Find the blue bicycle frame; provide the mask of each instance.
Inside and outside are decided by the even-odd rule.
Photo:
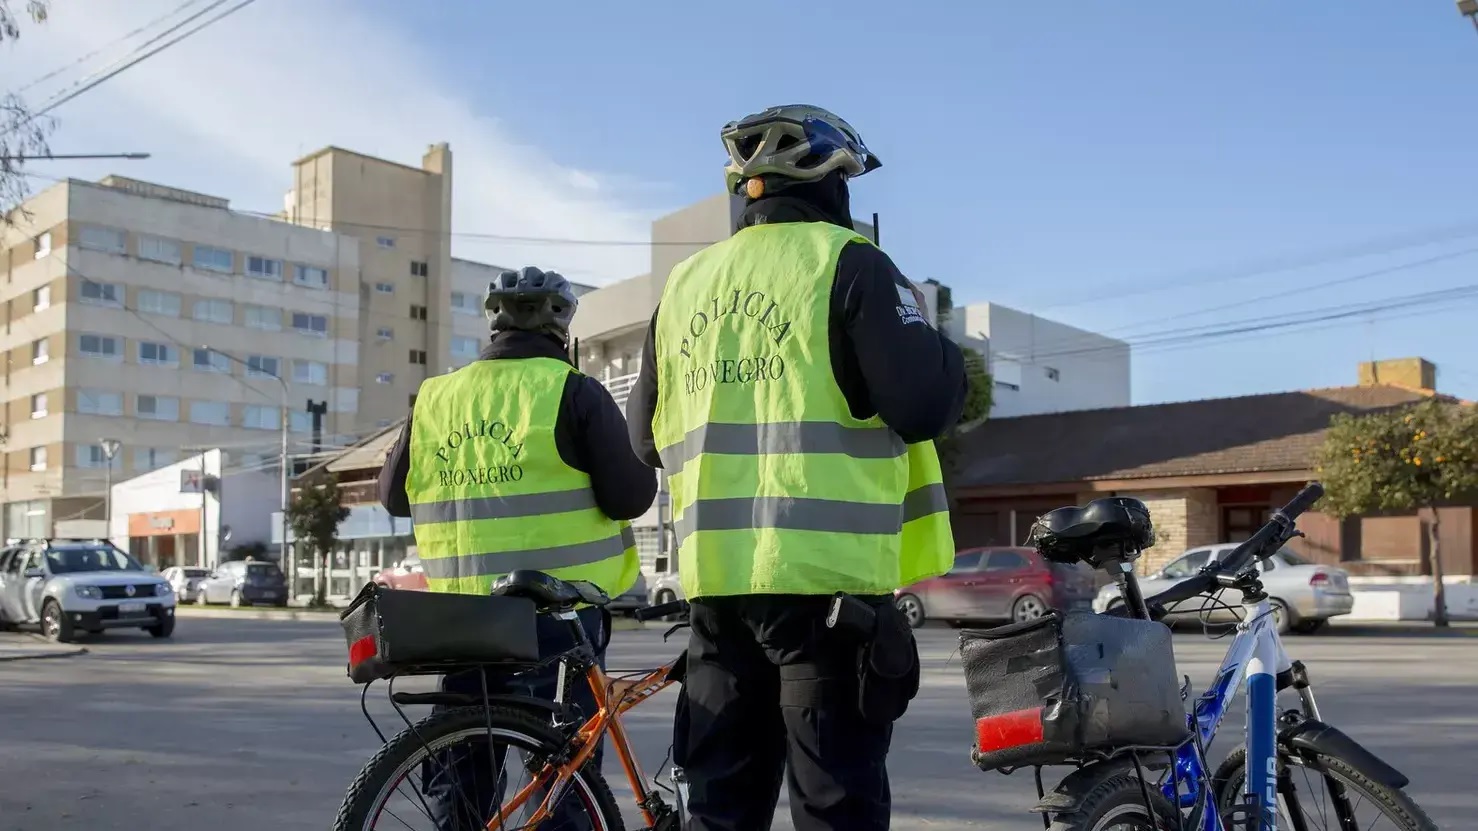
[[[1246,778],[1244,793],[1246,803],[1258,818],[1257,831],[1276,831],[1279,806],[1277,787],[1276,708],[1277,676],[1293,667],[1275,627],[1271,605],[1266,598],[1245,605],[1247,613],[1210,688],[1198,698],[1187,723],[1196,738],[1180,747],[1162,790],[1167,799],[1184,811],[1203,804],[1201,827],[1192,831],[1225,831],[1210,785],[1203,749],[1211,744],[1244,675],[1247,679]],[[1313,708],[1311,695],[1304,703]]]

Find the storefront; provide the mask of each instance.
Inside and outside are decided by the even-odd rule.
[[[200,546],[201,510],[197,508],[133,513],[127,515],[128,551],[143,564],[162,570],[175,566],[202,566]]]

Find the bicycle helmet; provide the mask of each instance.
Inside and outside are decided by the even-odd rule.
[[[554,271],[543,271],[535,267],[527,266],[518,271],[504,270],[489,284],[483,308],[493,331],[514,330],[551,333],[563,339],[568,339],[568,330],[578,303],[574,289],[566,278]]]
[[[720,133],[730,157],[726,169],[726,184],[730,193],[738,193],[742,184],[750,199],[758,199],[767,192],[779,191],[796,182],[817,180],[838,169],[849,177],[861,176],[881,166],[881,162],[865,146],[856,130],[841,118],[823,108],[807,105],[787,105],[770,108],[726,125]]]

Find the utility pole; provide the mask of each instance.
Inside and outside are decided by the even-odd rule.
[[[99,443],[105,457],[106,468],[105,473],[105,538],[111,540],[111,494],[113,461],[122,444],[119,440],[111,438],[100,438]]]

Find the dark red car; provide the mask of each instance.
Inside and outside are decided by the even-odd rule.
[[[1029,547],[984,547],[958,551],[953,567],[948,573],[900,589],[895,592],[896,603],[916,629],[929,620],[944,620],[952,624],[981,620],[1028,620],[1036,618],[1053,608],[1090,610],[1096,587],[1095,573],[1086,565],[1066,565],[1050,563]]]

